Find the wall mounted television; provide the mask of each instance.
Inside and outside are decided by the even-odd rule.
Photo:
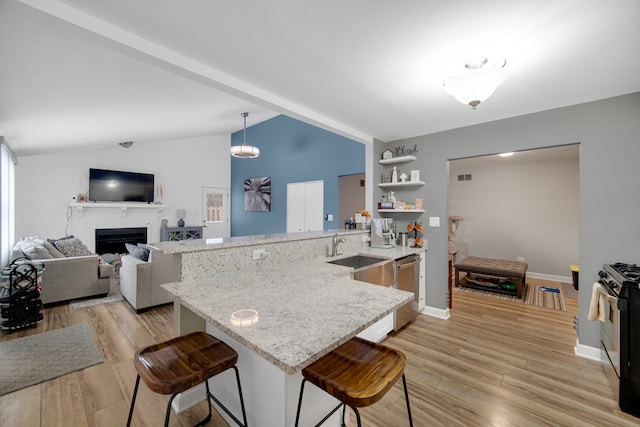
[[[102,202],[141,202],[152,203],[154,200],[154,191],[155,187],[153,174],[98,169],[90,168],[89,179],[89,201]]]

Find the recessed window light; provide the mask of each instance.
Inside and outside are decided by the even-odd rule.
[[[515,154],[513,153],[515,152],[507,152],[503,153],[500,153],[499,156],[502,157],[509,157]]]

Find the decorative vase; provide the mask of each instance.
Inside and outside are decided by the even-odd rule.
[[[179,219],[178,222],[178,227],[184,227],[185,224],[184,219]]]

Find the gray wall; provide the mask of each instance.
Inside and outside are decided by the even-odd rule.
[[[507,163],[509,159],[502,159],[506,164],[497,164],[474,166],[472,160],[450,162],[449,201],[449,214],[464,217],[459,223],[455,239],[459,259],[470,256],[515,260],[520,256],[528,263],[528,273],[546,275],[558,280],[571,281],[569,265],[578,263],[579,203],[579,157],[548,160]],[[457,174],[471,174],[472,180],[458,181]],[[468,165],[458,170],[460,162]]]
[[[414,193],[424,198],[426,213],[419,218],[424,221],[431,215],[446,219],[448,212],[448,160],[452,159],[575,143],[580,143],[580,203],[579,248],[580,280],[579,311],[580,321],[579,344],[595,347],[599,347],[599,324],[587,320],[592,285],[603,262],[640,262],[640,222],[638,218],[640,187],[637,164],[640,157],[640,92],[615,98],[542,112],[383,144],[378,142],[374,151],[374,180],[383,170],[377,162],[383,149],[404,145],[411,147],[417,143],[419,150],[415,163],[421,170],[421,176],[426,185]],[[426,305],[446,309],[448,272],[447,265],[447,226],[436,228],[426,227],[425,235],[428,240]],[[373,199],[378,201],[383,193],[376,186]]]

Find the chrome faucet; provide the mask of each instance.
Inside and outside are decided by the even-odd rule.
[[[333,236],[332,241],[332,248],[331,257],[332,257],[343,254],[338,253],[338,244],[341,243],[346,243],[346,242],[345,238],[341,237],[340,236],[339,238],[337,233]]]

